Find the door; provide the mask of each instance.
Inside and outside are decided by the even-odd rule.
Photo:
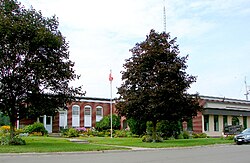
[[[91,107],[89,106],[85,106],[84,111],[84,127],[92,127],[92,118]]]
[[[43,123],[43,124],[45,128],[48,132],[48,133],[52,133],[52,116],[48,116],[44,115],[45,116],[42,116],[38,118],[38,122]]]
[[[76,105],[73,105],[72,108],[72,127],[80,127],[80,106]]]
[[[46,116],[46,120],[45,124],[46,122],[46,127],[45,127],[48,132],[48,133],[52,133],[52,116]]]

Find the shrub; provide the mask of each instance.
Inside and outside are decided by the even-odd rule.
[[[171,122],[166,120],[162,120],[157,123],[156,130],[157,134],[165,139],[169,139],[171,137],[178,138],[178,134],[179,135],[181,134],[180,129],[181,131],[181,124],[179,122],[175,121]],[[152,135],[153,126],[152,122],[147,122],[147,127],[146,131],[148,135]]]
[[[145,135],[142,137],[142,141],[145,142],[153,142],[153,139],[151,135]],[[163,138],[159,136],[156,136],[156,138],[155,142],[163,142]]]
[[[110,126],[111,121],[110,114],[109,116],[105,116],[102,120],[96,123],[96,129],[99,131],[107,130],[111,128],[111,124]],[[112,115],[112,128],[115,129],[119,129],[120,127],[120,118],[116,115]]]
[[[225,140],[233,140],[234,139],[234,135],[227,135],[225,138],[223,137]]]
[[[170,137],[172,137],[177,138],[180,133],[181,133],[181,123],[178,121],[172,121],[162,120],[157,123],[156,130],[162,137],[166,139]]]
[[[19,136],[15,136],[12,141],[9,142],[9,145],[26,145],[26,144],[25,140],[21,139]]]
[[[63,134],[64,136],[69,138],[72,137],[78,137],[79,135],[79,133],[76,129],[72,128],[67,129],[69,130],[65,130],[65,132]]]
[[[8,134],[4,134],[6,135],[2,135],[0,139],[0,145],[25,145],[26,144],[25,140],[21,139],[19,136],[15,136],[11,142],[10,137],[10,135]]]
[[[190,135],[188,131],[184,131],[183,133],[182,131],[183,138],[185,139],[189,139]]]
[[[193,134],[193,138],[207,138],[208,137],[206,133],[193,133],[192,136]]]
[[[3,133],[8,133],[10,130],[10,126],[8,126],[4,125],[6,126],[1,126],[0,129],[0,133],[5,134]]]
[[[127,120],[127,122],[131,132],[134,134],[139,135],[141,135],[145,134],[146,130],[146,121],[135,120],[132,118],[131,118]]]
[[[80,127],[78,128],[74,128],[81,134],[82,134],[88,131],[87,130],[85,127]]]
[[[115,130],[114,135],[114,137],[132,137],[132,132],[124,130]]]
[[[48,133],[48,132],[45,128],[43,124],[44,123],[36,122],[35,123],[31,125],[25,126],[23,130],[24,130],[24,132],[31,134],[35,132],[39,133],[38,132],[42,133],[42,135],[47,135]]]

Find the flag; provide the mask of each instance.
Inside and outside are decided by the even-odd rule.
[[[109,81],[112,81],[113,79],[111,72],[110,71],[109,77]]]

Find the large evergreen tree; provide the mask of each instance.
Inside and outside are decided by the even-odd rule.
[[[52,115],[56,112],[59,107],[64,107],[66,103],[73,99],[77,95],[81,94],[81,87],[73,87],[69,86],[69,82],[78,78],[73,68],[74,64],[69,58],[68,44],[65,39],[65,38],[58,29],[59,22],[55,16],[47,18],[48,17],[43,17],[41,12],[34,9],[25,9],[20,3],[15,0],[0,0],[0,111],[9,116],[11,129],[11,140],[13,137],[14,126],[17,120],[27,117],[34,117],[45,114]]]
[[[135,47],[130,50],[132,53],[132,57],[126,60],[126,62],[123,66],[125,70],[122,73],[123,84],[118,88],[118,92],[120,95],[117,106],[118,112],[120,115],[135,119],[139,121],[152,121],[153,125],[153,138],[155,141],[156,135],[156,125],[158,121],[163,120],[173,121],[183,120],[196,115],[201,108],[198,103],[197,96],[188,94],[187,91],[191,84],[196,81],[196,77],[187,74],[185,71],[187,67],[186,62],[188,56],[181,57],[178,47],[175,43],[177,38],[171,40],[169,33],[158,33],[153,30],[151,30],[145,41],[136,44]]]

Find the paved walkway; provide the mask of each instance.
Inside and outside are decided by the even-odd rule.
[[[126,146],[114,145],[99,144],[94,144],[97,145],[107,146],[118,147],[123,148],[130,149],[134,151],[150,150],[153,150],[158,148],[151,148],[137,147]],[[74,138],[72,138],[68,139],[68,140],[75,143],[80,143],[86,144],[90,143],[86,140]]]

